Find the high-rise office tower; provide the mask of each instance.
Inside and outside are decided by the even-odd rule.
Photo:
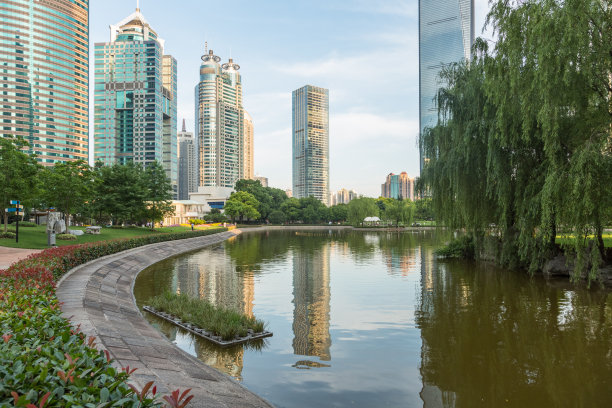
[[[381,197],[400,199],[408,199],[414,201],[415,197],[415,178],[410,178],[406,172],[403,172],[398,175],[391,173],[386,177],[386,182],[381,185]]]
[[[444,85],[440,80],[439,75],[442,68],[452,63],[470,59],[471,48],[474,40],[474,0],[419,0],[419,110],[420,134],[426,128],[435,126],[437,122],[437,104],[435,99],[439,88]],[[421,151],[420,165],[421,171],[425,160]]]
[[[189,200],[189,193],[197,192],[198,186],[197,148],[193,133],[186,131],[185,120],[183,120],[183,124],[182,131],[178,133],[178,196],[179,200]]]
[[[118,24],[110,27],[111,34],[110,43],[95,43],[95,69],[94,124],[95,160],[107,165],[130,162],[140,163],[146,166],[155,161],[162,163],[171,182],[175,198],[178,192],[177,179],[178,172],[177,155],[177,62],[171,55],[164,55],[164,42],[152,28],[138,9]]]
[[[314,196],[328,206],[329,198],[329,90],[311,85],[307,85],[294,91],[292,97],[292,111],[293,191],[294,197],[299,198]]]
[[[254,128],[253,121],[251,117],[248,112],[244,111],[244,145],[243,154],[244,170],[242,178],[247,179],[254,179]]]
[[[229,62],[219,65],[221,59],[206,48],[205,55],[202,56],[202,63],[200,67],[200,81],[195,88],[195,105],[196,131],[199,153],[199,187],[220,187],[233,188],[237,180],[244,177],[244,129],[244,111],[242,101],[242,86],[239,71],[240,67],[230,57]]]
[[[89,25],[88,18],[89,0],[74,0],[70,1],[56,0],[39,1],[31,0],[0,1],[1,38],[0,75],[0,116],[1,136],[21,136],[30,143],[29,152],[37,154],[38,160],[44,165],[81,159],[88,161],[88,107]]]

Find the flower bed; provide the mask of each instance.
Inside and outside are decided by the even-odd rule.
[[[155,388],[151,382],[140,391],[128,384],[129,368],[120,371],[112,367],[109,354],[95,349],[95,338],[86,339],[78,327],[74,329],[62,315],[55,293],[55,281],[71,269],[96,258],[140,246],[158,242],[206,235],[224,231],[223,229],[171,234],[164,234],[127,239],[53,248],[31,256],[0,272],[0,406],[19,406],[31,408],[75,406],[94,407],[103,406],[134,407],[159,407],[163,405],[155,396]],[[164,398],[169,406],[183,406],[191,397],[175,392]]]

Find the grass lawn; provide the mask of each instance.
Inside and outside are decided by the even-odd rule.
[[[557,235],[556,239],[556,243],[561,245],[564,244],[569,244],[573,243],[575,237],[571,236],[565,236]],[[604,247],[608,248],[612,248],[612,234],[603,234]]]
[[[154,230],[142,227],[110,228],[102,228],[100,235],[87,234],[80,236],[75,240],[71,240],[67,241],[56,239],[56,245],[59,246],[71,245],[115,239],[124,238],[129,238],[154,234],[172,233],[190,231],[191,227],[176,226],[178,227],[170,227],[158,228]],[[15,243],[15,239],[0,238],[0,246],[16,248],[39,249],[47,249],[47,242],[46,225],[32,227],[19,227],[19,243]],[[70,229],[77,230],[85,230],[85,227],[70,227]],[[8,228],[14,231],[16,225],[10,224]],[[0,231],[4,231],[4,225],[0,223]]]

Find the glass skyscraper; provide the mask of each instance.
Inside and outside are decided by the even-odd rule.
[[[436,98],[438,89],[444,85],[440,80],[439,75],[442,68],[452,63],[470,59],[471,48],[474,40],[474,0],[419,0],[419,118],[421,135],[425,128],[436,126],[437,120],[437,107]],[[424,163],[424,158],[421,151],[421,171]]]
[[[178,133],[178,161],[179,165],[178,188],[178,200],[189,200],[189,193],[197,192],[198,186],[198,181],[197,150],[193,133],[186,131],[185,121],[183,119],[183,124],[182,131]]]
[[[44,1],[26,0],[0,1],[0,37],[0,96],[1,100],[0,117],[2,136],[21,136],[30,142],[30,153],[36,153],[39,161],[44,165],[81,159],[88,161],[88,91],[89,41],[88,0],[48,0]]]
[[[164,42],[150,26],[137,8],[136,11],[116,25],[111,26],[111,41],[107,43],[95,43],[95,76],[94,121],[95,160],[107,165],[131,162],[140,163],[145,166],[155,161],[161,163],[171,181],[175,198],[178,192],[177,179],[178,172],[177,153],[177,62],[171,55],[164,55]]]
[[[221,59],[206,47],[200,68],[200,80],[195,89],[195,120],[199,154],[199,187],[220,187],[233,188],[237,180],[245,177],[245,165],[244,158],[245,140],[244,111],[242,101],[242,89],[241,76],[238,71],[241,67],[230,58],[228,62],[220,65]]]
[[[314,196],[328,206],[329,200],[329,90],[311,85],[307,85],[294,91],[292,95],[292,136],[293,180],[293,196],[297,198]]]

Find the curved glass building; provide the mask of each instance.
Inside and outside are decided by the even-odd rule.
[[[39,161],[44,165],[80,159],[88,160],[88,87],[89,41],[88,0],[0,0],[0,78],[0,96],[1,100],[0,117],[2,136],[21,136],[30,142],[30,153],[36,153]]]
[[[421,135],[425,128],[435,126],[437,122],[437,105],[435,100],[438,89],[445,85],[440,81],[439,74],[443,67],[452,63],[470,59],[471,48],[474,41],[474,0],[419,0],[419,113],[420,129]],[[421,171],[424,163],[423,155],[421,153]]]

